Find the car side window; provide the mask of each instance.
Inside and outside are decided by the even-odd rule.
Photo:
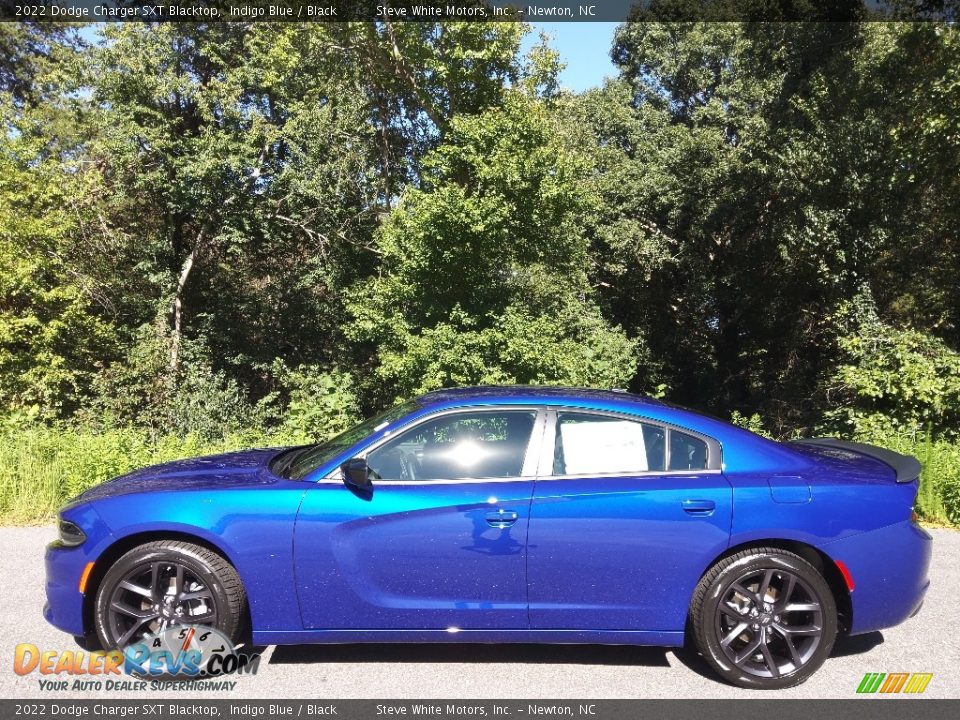
[[[702,470],[707,468],[707,445],[703,440],[681,432],[670,430],[670,470]]]
[[[554,454],[553,474],[560,475],[635,473],[653,471],[663,471],[665,466],[665,429],[655,425],[624,419],[584,413],[558,413]]]
[[[446,415],[424,422],[392,439],[368,455],[367,462],[374,479],[419,481],[424,480],[491,478],[507,478],[520,476],[536,415],[535,411],[468,412]]]

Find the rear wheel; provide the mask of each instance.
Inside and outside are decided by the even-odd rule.
[[[232,565],[216,553],[206,548],[182,541],[167,540],[147,543],[128,551],[108,570],[98,588],[95,607],[95,625],[99,642],[106,648],[123,648],[175,625],[201,625],[215,628],[233,641],[238,641],[246,598],[240,579]]]
[[[830,654],[837,632],[836,604],[828,584],[816,568],[796,554],[774,548],[757,548],[738,553],[719,562],[705,574],[697,587],[691,607],[691,624],[697,648],[711,666],[727,680],[742,687],[761,689],[778,689],[801,684],[819,668]]]

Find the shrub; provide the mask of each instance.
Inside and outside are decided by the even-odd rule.
[[[878,431],[874,428],[873,432],[857,434],[857,440],[872,443],[904,454],[916,456],[923,465],[920,489],[917,500],[917,512],[925,519],[933,522],[960,525],[960,442],[934,438],[931,432],[909,435]]]
[[[180,368],[175,372],[169,368],[169,341],[160,325],[144,325],[139,330],[124,359],[107,366],[94,380],[95,398],[80,415],[82,424],[97,425],[106,429],[130,426],[144,428],[161,435],[171,433],[181,436],[195,435],[211,439],[242,432],[244,428],[262,426],[266,419],[257,411],[264,409],[249,402],[246,390],[223,372],[212,368],[201,340],[183,340]]]
[[[918,458],[922,464],[921,482],[916,505],[917,511],[923,519],[937,523],[951,523],[960,526],[960,442],[934,438],[932,432],[908,434],[897,431],[884,416],[869,419],[861,417],[857,432],[847,436],[859,441],[869,443]],[[765,430],[759,413],[747,417],[736,411],[731,415],[731,423],[766,437],[772,437]]]
[[[767,438],[772,438],[772,434],[764,428],[761,416],[757,412],[747,417],[738,411],[734,411],[731,415],[730,422],[735,425]]]
[[[839,340],[840,348],[844,356],[831,381],[828,396],[835,408],[826,414],[828,422],[841,431],[864,435],[916,434],[932,428],[934,435],[954,438],[960,436],[960,355],[934,336],[912,329],[898,329],[882,323],[874,316],[862,322],[855,331]]]
[[[274,368],[283,390],[254,406],[242,399],[235,386],[203,368],[190,367],[175,394],[162,389],[152,395],[150,375],[141,364],[134,362],[113,370],[114,395],[106,395],[99,412],[88,425],[42,425],[31,416],[7,417],[0,427],[0,523],[48,522],[61,505],[95,484],[139,468],[178,459],[254,447],[274,447],[320,441],[353,425],[360,417],[350,375],[341,372],[325,372],[312,365],[289,370],[279,364]],[[140,427],[110,425],[118,421],[144,421]],[[147,408],[153,408],[157,415],[146,417]]]
[[[337,370],[325,371],[317,366],[307,365],[291,370],[284,368],[280,362],[274,364],[275,372],[289,396],[280,427],[280,433],[298,443],[316,441],[342,432],[360,420],[359,408],[351,375]]]
[[[65,426],[51,427],[37,425],[27,428],[6,427],[0,430],[0,523],[24,524],[49,521],[58,509],[70,499],[95,484],[138,468],[182,458],[253,447],[282,446],[306,441],[304,435],[335,432],[338,415],[326,419],[295,414],[298,418],[285,428],[272,432],[250,429],[215,439],[192,435],[158,434],[132,429],[97,430]],[[924,465],[917,508],[924,519],[960,525],[960,443],[934,439],[928,434],[923,436],[887,435],[859,436],[862,440],[918,457]],[[311,393],[333,398],[327,376],[315,385],[305,381],[304,399]],[[739,419],[748,429],[760,428],[758,416]]]

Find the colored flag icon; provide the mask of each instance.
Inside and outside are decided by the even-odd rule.
[[[932,678],[933,673],[866,673],[855,691],[859,694],[895,694],[899,693],[914,694],[923,693]]]

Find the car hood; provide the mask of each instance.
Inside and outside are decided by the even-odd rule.
[[[271,459],[286,448],[270,448],[266,449],[248,450],[174,461],[146,467],[104,482],[84,492],[69,504],[75,504],[112,496],[141,492],[218,489],[273,484],[278,480],[265,470]]]

